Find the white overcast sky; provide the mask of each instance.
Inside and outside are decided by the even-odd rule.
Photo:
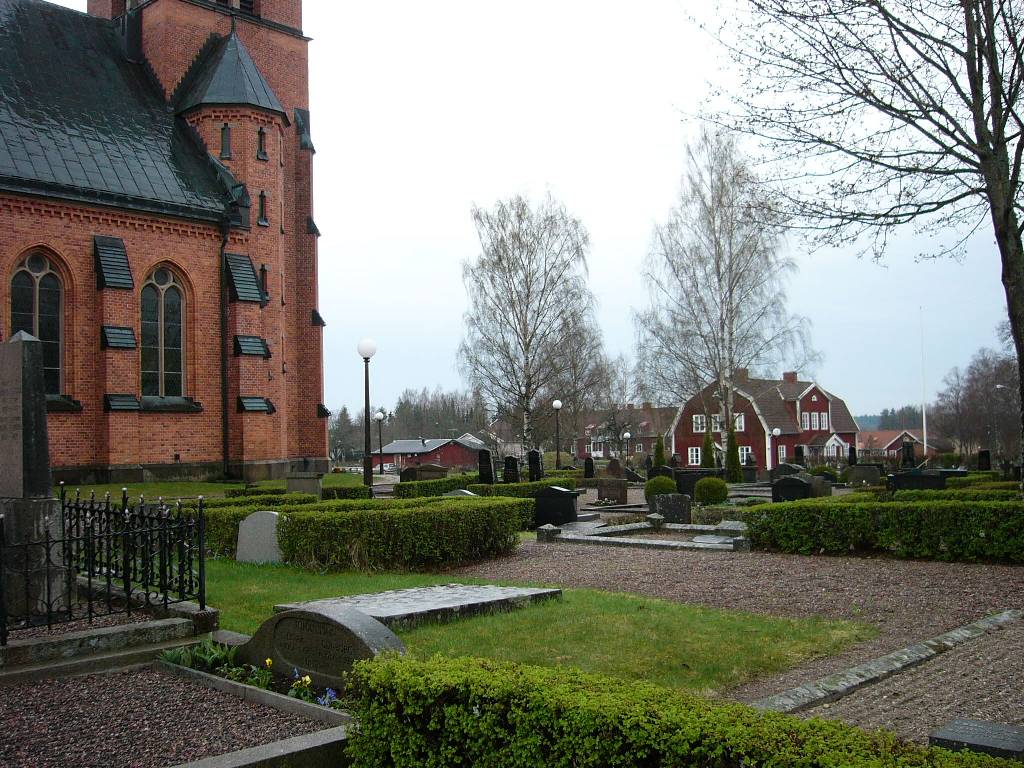
[[[305,32],[310,36],[312,125],[315,145],[315,217],[320,230],[320,305],[328,324],[325,336],[326,404],[335,410],[345,403],[355,412],[362,404],[362,364],[354,349],[360,337],[373,336],[380,348],[372,363],[372,401],[391,406],[403,388],[459,387],[463,383],[455,364],[466,300],[459,265],[479,249],[468,211],[519,192],[537,198],[549,190],[583,221],[591,235],[590,281],[599,303],[599,319],[610,354],[633,354],[631,311],[647,299],[640,271],[654,225],[675,202],[686,142],[697,130],[682,115],[698,111],[720,64],[713,44],[688,18],[703,0],[504,0],[390,0],[367,2],[304,0]],[[812,319],[812,342],[824,354],[814,376],[859,414],[922,400],[919,305],[925,317],[925,368],[929,400],[952,365],[965,365],[978,347],[994,344],[994,327],[1006,316],[999,261],[989,227],[973,241],[966,260],[914,262],[920,247],[911,236],[893,245],[881,265],[836,251],[809,253],[796,239],[791,243],[801,269],[789,286],[790,310]],[[82,11],[86,0],[58,0]]]

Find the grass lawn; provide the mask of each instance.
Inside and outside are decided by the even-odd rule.
[[[108,492],[115,498],[120,499],[123,488],[127,487],[130,496],[135,500],[140,494],[149,499],[163,497],[167,499],[192,498],[202,495],[208,497],[223,496],[227,490],[244,487],[242,482],[211,482],[170,481],[128,484],[111,484],[75,486],[66,484],[68,496],[73,496],[76,489],[80,487],[84,498],[94,491],[99,498]],[[361,475],[350,473],[331,473],[324,476],[323,481],[324,487],[334,487],[357,486],[363,484]],[[259,488],[286,488],[285,480],[272,480],[256,483]],[[59,496],[59,488],[54,492]]]
[[[766,617],[742,612],[717,610],[635,596],[591,590],[566,590],[562,601],[552,601],[507,613],[470,618],[451,623],[427,625],[399,634],[413,655],[477,656],[545,666],[566,666],[708,694],[724,690],[752,678],[779,672],[809,658],[832,654],[875,633],[873,627],[824,619],[802,620]],[[452,582],[450,575],[337,573],[323,575],[286,567],[243,565],[226,559],[208,562],[208,602],[221,610],[221,627],[251,634],[277,603]]]

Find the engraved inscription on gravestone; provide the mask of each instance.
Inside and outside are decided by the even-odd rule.
[[[32,336],[19,331],[6,343],[0,344],[0,498],[50,498],[52,493],[49,463],[46,418],[46,399],[43,380],[41,343]]]

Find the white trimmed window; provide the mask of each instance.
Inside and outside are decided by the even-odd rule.
[[[753,452],[752,448],[749,446],[739,446],[739,454],[740,462],[742,466],[746,466]]]
[[[639,454],[643,453],[643,447],[642,442],[638,441],[634,449],[635,453]]]
[[[735,431],[739,432],[743,432],[745,428],[745,414],[740,413],[736,415],[734,419]]]
[[[722,426],[723,422],[722,418],[720,414],[712,414],[712,432],[722,432]]]
[[[810,430],[809,414],[808,412],[801,412],[801,426],[802,430]]]
[[[699,466],[701,463],[701,447],[690,447],[688,450],[688,464],[691,466]]]
[[[785,463],[787,460],[787,451],[786,446],[782,445],[778,445],[778,459],[779,463]]]
[[[820,426],[822,430],[829,430],[829,416],[827,412],[822,412],[820,415]]]
[[[810,418],[811,430],[819,430],[819,416],[818,412],[810,412]]]
[[[706,430],[706,416],[703,414],[694,414],[692,418],[693,430],[694,434],[703,434]]]

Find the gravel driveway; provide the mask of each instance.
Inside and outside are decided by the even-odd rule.
[[[514,555],[454,571],[458,575],[627,592],[682,602],[789,617],[825,616],[871,623],[880,629],[877,637],[832,657],[810,661],[777,677],[754,681],[727,692],[730,698],[753,701],[937,635],[997,611],[1024,607],[1024,567],[909,561],[884,558],[809,557],[763,553],[722,553],[678,552],[576,545],[528,543],[522,544]]]

